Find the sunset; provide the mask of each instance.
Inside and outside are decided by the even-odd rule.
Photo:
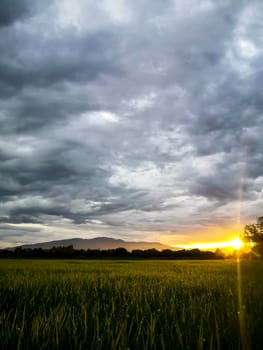
[[[263,1],[255,0],[0,0],[0,297],[2,304],[0,311],[0,349],[151,350],[197,349],[202,350],[251,350],[263,348],[263,291],[262,287],[263,229]]]
[[[184,1],[146,1],[104,0],[99,2],[80,0],[45,1],[14,0],[0,2],[1,59],[0,64],[1,77],[0,136],[1,177],[0,248],[76,237],[89,239],[102,236],[135,241],[157,241],[179,246],[201,242],[208,243],[230,241],[228,231],[234,229],[238,236],[243,233],[244,225],[252,223],[262,214],[262,132],[261,93],[262,57],[261,32],[262,6],[260,2],[226,1],[219,2],[190,0]]]
[[[243,247],[244,243],[238,238],[236,238],[230,241],[220,242],[216,242],[198,243],[194,243],[187,245],[182,246],[178,246],[178,247],[183,248],[191,248],[208,249],[231,248],[235,250],[239,250]]]

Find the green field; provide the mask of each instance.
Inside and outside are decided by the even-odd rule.
[[[0,260],[0,349],[92,349],[96,350],[119,349],[139,349],[263,349],[263,261],[242,261],[239,275],[236,261],[116,261],[42,260]]]

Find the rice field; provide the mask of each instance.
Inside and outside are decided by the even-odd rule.
[[[263,349],[263,261],[243,261],[239,264],[235,261],[158,261],[98,260],[94,261],[68,260],[0,260],[0,349],[90,349],[99,350],[190,349]]]

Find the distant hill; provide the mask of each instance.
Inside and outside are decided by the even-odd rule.
[[[64,247],[72,245],[74,249],[85,249],[83,250],[92,249],[99,249],[103,250],[121,248],[119,247],[125,248],[130,251],[137,249],[145,250],[154,248],[161,251],[165,249],[176,250],[176,249],[170,246],[162,244],[158,242],[151,242],[137,241],[139,242],[126,241],[119,239],[115,239],[107,237],[97,237],[99,238],[88,239],[76,238],[61,240],[45,242],[33,244],[27,244],[18,247],[20,248],[27,248],[36,249],[34,248],[50,249],[53,247]],[[15,249],[16,247],[9,249]]]

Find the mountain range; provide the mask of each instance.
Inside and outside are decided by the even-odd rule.
[[[76,238],[68,239],[52,241],[32,244],[28,244],[19,246],[19,248],[28,249],[28,248],[33,249],[41,248],[44,249],[50,249],[53,247],[64,247],[72,245],[74,249],[85,249],[83,250],[92,249],[99,249],[103,250],[121,248],[119,247],[125,248],[130,251],[137,249],[145,250],[154,248],[161,251],[165,249],[176,250],[172,247],[158,242],[132,241],[127,241],[120,239],[115,239],[107,237],[99,237],[97,238],[88,239]]]

